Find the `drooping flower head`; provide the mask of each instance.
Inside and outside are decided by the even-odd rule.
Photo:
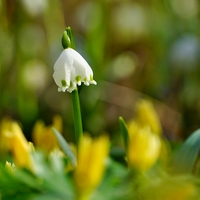
[[[67,90],[68,92],[72,92],[77,86],[78,85],[80,86],[82,82],[86,85],[94,84],[94,85],[98,84],[93,79],[93,72],[91,68],[85,59],[76,51],[72,48],[72,37],[71,30],[70,32],[67,28],[63,35],[62,41],[64,49],[54,65],[54,72],[53,77],[55,81],[58,86],[58,91],[60,91],[64,92]]]

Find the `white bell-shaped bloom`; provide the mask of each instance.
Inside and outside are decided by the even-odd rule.
[[[96,85],[97,83],[93,79],[93,72],[91,68],[84,58],[76,51],[72,48],[68,48],[63,50],[57,61],[55,62],[54,67],[54,72],[53,77],[55,81],[58,86],[58,91],[66,92],[64,91],[72,92],[75,88],[76,90],[77,85],[81,85],[82,81],[85,85],[93,84]]]

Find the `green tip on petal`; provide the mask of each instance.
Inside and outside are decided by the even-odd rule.
[[[90,81],[93,81],[94,80],[92,75],[90,75]]]
[[[76,80],[77,82],[81,82],[81,76],[76,76]]]
[[[73,82],[71,80],[70,82],[70,87],[74,86],[73,85]]]
[[[61,80],[61,83],[64,88],[65,86],[66,88],[67,84],[65,80]]]

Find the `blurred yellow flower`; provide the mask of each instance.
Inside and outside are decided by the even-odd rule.
[[[6,134],[10,128],[10,123],[11,125],[10,121],[12,121],[8,118],[4,118],[4,120],[3,118],[0,124],[0,152],[6,152],[10,150],[10,146],[8,138],[6,135]]]
[[[168,163],[172,155],[172,151],[169,141],[168,141],[165,139],[161,138],[161,148],[159,158],[162,163],[163,168],[164,167],[167,167],[169,163]]]
[[[160,139],[158,135],[152,133],[150,128],[147,126],[148,127],[143,127],[138,124],[135,122],[131,122],[128,126],[129,135],[129,139],[127,151],[127,157],[129,166],[136,169],[140,171],[145,171],[151,167],[152,167],[154,163],[155,163],[159,156],[161,147],[161,143]]]
[[[94,188],[98,186],[103,176],[104,171],[105,169],[106,159],[108,155],[109,151],[109,139],[107,136],[103,135],[98,138],[94,139],[91,139],[88,135],[84,135],[80,142],[78,153],[78,163],[74,176],[78,191],[79,191],[80,195],[80,196],[84,194],[84,195],[90,193]]]
[[[25,137],[20,127],[16,122],[12,121],[8,121],[7,128],[6,128],[3,130],[6,135],[9,142],[10,147],[10,151],[12,152],[14,158],[14,162],[16,165],[17,166],[21,167],[25,167],[31,170],[35,169],[34,168],[33,160],[31,154],[31,149],[28,142]]]
[[[162,130],[158,115],[156,113],[152,103],[150,101],[146,100],[141,100],[137,103],[136,108],[136,118],[135,120],[143,126],[148,126],[150,127],[152,132],[159,135],[162,133]]]
[[[153,185],[149,187],[143,192],[142,197],[143,199],[150,200],[160,199],[165,200],[196,200],[199,195],[198,192],[197,188],[194,183],[193,183],[189,180],[180,179],[175,177],[175,179],[173,180],[158,180],[155,182],[152,180]]]
[[[62,133],[62,127],[63,127],[62,123],[62,119],[60,115],[56,115],[53,117],[53,121],[52,125],[48,126],[45,126],[44,122],[39,120],[39,121],[36,122],[33,128],[33,131],[32,136],[33,142],[36,147],[41,149],[45,151],[46,153],[50,153],[52,150],[60,148],[59,147],[59,145],[55,136],[53,132],[51,127],[53,126],[55,128],[61,133]]]
[[[197,198],[197,191],[194,185],[195,184],[188,183],[184,183],[186,184],[176,187],[171,187],[170,190],[166,191],[164,195],[162,197],[163,200],[190,200],[194,199],[193,200]]]

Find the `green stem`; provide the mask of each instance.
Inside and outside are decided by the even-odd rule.
[[[79,143],[81,138],[83,134],[82,125],[82,121],[80,105],[78,90],[78,88],[77,88],[72,92],[72,96],[73,112],[74,119],[75,135],[75,140],[77,149],[78,149]]]
[[[74,118],[75,136],[75,141],[77,149],[78,150],[79,143],[81,138],[83,134],[82,125],[81,111],[80,106],[79,96],[78,92],[78,88],[77,88],[72,92],[72,96],[73,112]],[[75,46],[74,39],[72,31],[70,27],[67,27],[64,32],[63,35],[62,40],[62,44],[64,49],[69,47],[73,49],[75,49]]]

